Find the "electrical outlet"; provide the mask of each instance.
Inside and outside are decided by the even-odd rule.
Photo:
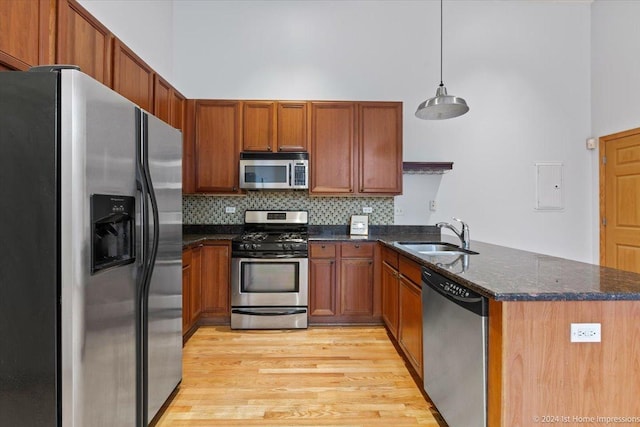
[[[371,213],[373,212],[373,208],[371,207],[363,207],[362,209],[363,213]]]
[[[431,211],[436,211],[437,209],[437,205],[436,200],[430,200],[429,207]]]
[[[236,207],[228,206],[226,207],[225,208],[225,213],[231,214],[229,213],[235,213],[236,211]]]
[[[404,211],[402,207],[398,206],[395,206],[394,208],[394,212],[395,216],[402,216],[404,215]]]
[[[601,323],[571,323],[571,342],[601,342]]]

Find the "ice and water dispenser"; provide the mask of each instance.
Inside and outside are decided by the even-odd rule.
[[[92,275],[107,268],[133,263],[135,259],[135,198],[128,196],[93,194],[91,200],[92,249],[91,264]]]

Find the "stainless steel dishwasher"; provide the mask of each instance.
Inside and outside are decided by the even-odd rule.
[[[423,343],[424,389],[450,427],[487,427],[487,353],[488,301],[486,297],[427,268],[422,270]]]

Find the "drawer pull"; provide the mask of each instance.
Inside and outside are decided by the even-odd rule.
[[[360,246],[361,245],[357,244],[353,246],[357,249],[361,248],[360,247]]]

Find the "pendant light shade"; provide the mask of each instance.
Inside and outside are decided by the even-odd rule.
[[[441,26],[440,61],[440,84],[437,89],[435,97],[430,98],[420,104],[415,114],[419,119],[434,120],[439,120],[457,117],[466,113],[470,109],[464,99],[459,97],[447,94],[447,90],[443,83],[442,74],[442,59],[443,55],[442,51],[443,41],[443,18],[442,7],[443,1],[441,0]]]

